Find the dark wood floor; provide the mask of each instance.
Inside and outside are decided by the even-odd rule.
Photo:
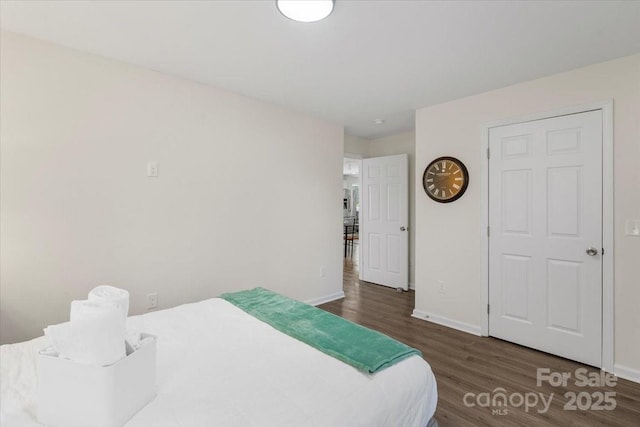
[[[344,258],[344,291],[347,298],[324,304],[321,308],[368,327],[382,332],[422,351],[424,357],[431,365],[437,379],[439,396],[438,407],[435,417],[440,427],[463,426],[640,426],[640,384],[620,379],[614,387],[589,387],[576,385],[576,369],[585,368],[593,375],[600,374],[599,370],[571,361],[493,338],[475,336],[411,317],[414,306],[414,292],[397,292],[393,289],[358,281],[357,246],[353,258]],[[538,387],[536,383],[537,368],[549,368],[551,373],[571,373],[567,386],[553,387],[546,382]],[[487,392],[492,397],[501,391],[495,388],[502,388],[507,397],[512,399],[510,406],[466,406],[464,398],[467,393],[467,403],[475,403],[478,396],[482,404]],[[540,399],[534,407],[534,394],[539,400],[541,394],[547,402],[551,398],[548,411],[544,412],[544,405]],[[531,405],[528,411],[520,405],[520,396],[530,399]],[[613,410],[586,409],[599,402],[602,407],[616,406]],[[579,400],[573,404],[565,393],[574,393]],[[616,393],[608,398],[609,402],[601,400],[605,392]],[[571,410],[565,409],[565,404],[577,409]],[[504,415],[495,414],[501,408]]]

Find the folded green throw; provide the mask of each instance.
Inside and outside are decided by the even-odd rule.
[[[420,351],[410,347],[383,334],[364,327],[322,310],[289,298],[263,288],[256,288],[251,290],[223,294],[220,297],[235,305],[251,315],[280,331],[354,367],[365,372],[374,373],[394,364],[412,355],[421,355]]]

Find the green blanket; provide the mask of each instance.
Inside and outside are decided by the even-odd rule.
[[[353,323],[340,317],[303,303],[296,301],[263,288],[224,294],[220,297],[235,305],[251,315],[280,331],[307,344],[360,370],[371,373],[379,371],[413,355],[421,355],[421,352],[383,334]]]

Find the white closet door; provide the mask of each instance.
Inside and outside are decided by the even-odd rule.
[[[600,110],[493,128],[489,135],[490,152],[489,203],[490,232],[489,243],[489,298],[490,304],[489,327],[490,335],[595,366],[601,366],[602,337],[602,117]]]

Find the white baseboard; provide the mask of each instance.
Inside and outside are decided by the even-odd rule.
[[[420,310],[414,309],[412,315],[412,317],[419,319],[424,320],[471,334],[478,336],[481,336],[481,327],[443,317],[441,316],[431,314]]]
[[[633,382],[640,383],[640,370],[635,369],[627,367],[618,364],[614,364],[614,374],[619,377]]]
[[[345,298],[345,295],[343,291],[341,291],[336,293],[313,299],[305,301],[305,303],[314,306],[320,305],[329,302],[339,299]]]

